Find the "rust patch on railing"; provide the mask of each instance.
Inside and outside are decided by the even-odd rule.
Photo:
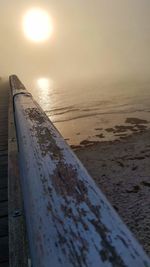
[[[86,187],[84,182],[80,180],[79,180],[76,169],[74,169],[74,168],[71,164],[69,165],[66,163],[61,161],[57,163],[55,170],[51,176],[53,186],[58,194],[59,194],[64,197],[69,196],[74,199],[75,199],[77,204],[79,204],[85,200],[87,196],[87,187]]]
[[[57,145],[54,139],[54,136],[52,136],[52,132],[44,125],[47,123],[48,119],[44,113],[40,112],[39,111],[37,108],[27,108],[25,111],[28,118],[32,121],[33,125],[33,126],[31,129],[31,134],[35,136],[37,139],[38,144],[42,153],[42,156],[46,156],[48,154],[50,155],[52,160],[57,160],[61,159],[62,155],[60,152],[61,152],[61,150]]]
[[[26,109],[25,111],[29,118],[32,122],[36,122],[40,124],[38,125],[41,126],[41,124],[45,122],[45,117],[43,113],[42,115],[38,108],[26,108]]]

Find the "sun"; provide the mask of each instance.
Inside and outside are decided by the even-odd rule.
[[[23,30],[26,37],[30,40],[34,42],[41,42],[45,41],[51,37],[53,31],[53,27],[51,18],[48,13],[44,10],[39,8],[33,8],[29,10],[28,10],[24,16],[23,19]]]

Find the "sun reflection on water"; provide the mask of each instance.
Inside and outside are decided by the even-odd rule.
[[[37,81],[37,84],[39,89],[44,89],[42,90],[47,91],[51,88],[52,88],[53,81],[50,79],[42,77],[43,78],[39,78]]]
[[[41,77],[37,79],[36,78],[35,85],[35,94],[37,99],[39,103],[42,107],[45,111],[46,110],[53,106],[52,100],[53,96],[53,89],[54,83],[52,79],[50,78],[45,77]]]

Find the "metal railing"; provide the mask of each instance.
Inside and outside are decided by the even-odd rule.
[[[14,107],[14,112],[19,150],[19,156],[20,176],[23,194],[25,213],[28,235],[32,264],[35,267],[58,267],[62,266],[67,267],[94,267],[107,266],[123,267],[127,266],[132,267],[146,267],[150,266],[149,258],[111,206],[108,201],[67,144],[49,119],[40,107],[24,87],[14,74],[10,78],[10,83],[13,95]]]

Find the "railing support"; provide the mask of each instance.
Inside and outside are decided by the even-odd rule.
[[[99,266],[109,267],[113,266],[118,267],[146,267],[150,266],[150,262],[146,254],[116,213],[100,190],[96,185],[90,176],[53,125],[43,111],[24,87],[15,75],[10,77],[10,84],[13,92],[15,117],[19,151],[21,180],[27,225],[28,234],[32,263],[34,267],[58,267],[62,266],[67,267],[101,267]]]

